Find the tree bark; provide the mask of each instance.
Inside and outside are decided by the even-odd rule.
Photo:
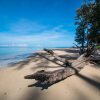
[[[68,62],[67,63],[65,68],[53,71],[43,71],[45,70],[37,71],[36,73],[29,75],[28,75],[23,78],[28,79],[34,79],[41,83],[42,84],[46,84],[51,85],[65,79],[66,78],[70,76],[80,72],[81,69],[85,66],[86,62],[91,61],[96,61],[94,62],[99,61],[100,63],[100,56],[98,57],[95,56],[93,51],[95,50],[91,47],[88,47],[85,52],[84,54],[83,54],[76,60],[72,63],[71,63],[68,61],[64,60],[56,55],[52,50],[45,49],[46,52],[50,54],[58,60],[64,63]]]
[[[69,66],[71,65],[71,63],[67,61],[67,60],[60,57],[55,54],[52,50],[44,49],[44,51],[46,51],[48,53],[61,62],[65,63],[64,64],[64,65]]]
[[[82,55],[73,63],[69,66],[65,68],[54,71],[43,71],[45,70],[37,71],[36,73],[29,75],[28,75],[23,78],[28,79],[34,79],[41,83],[42,84],[46,84],[51,85],[65,79],[66,78],[79,72],[84,66],[84,61],[85,63],[87,59],[85,58],[85,54]]]

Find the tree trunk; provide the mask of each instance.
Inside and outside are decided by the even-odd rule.
[[[41,83],[42,84],[46,84],[51,85],[62,80],[63,80],[68,77],[75,74],[80,72],[80,71],[85,65],[87,61],[93,61],[97,62],[96,61],[100,62],[100,56],[98,57],[95,56],[93,51],[94,51],[93,47],[88,47],[84,54],[83,54],[76,60],[72,63],[71,63],[68,61],[67,60],[66,68],[61,69],[53,71],[43,71],[45,70],[37,71],[36,73],[29,75],[28,75],[23,78],[28,79],[34,79]],[[45,49],[46,52],[50,54],[58,60],[64,63],[66,63],[66,60],[64,60],[56,55],[52,50]]]
[[[43,71],[45,70],[37,71],[36,73],[29,75],[28,75],[23,78],[28,79],[34,79],[41,83],[42,84],[46,84],[51,85],[65,79],[66,78],[79,72],[84,66],[84,62],[86,61],[85,54],[82,55],[73,63],[69,66],[65,68],[54,71]]]

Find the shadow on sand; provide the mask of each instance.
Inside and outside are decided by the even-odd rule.
[[[42,61],[42,59],[46,59],[46,62],[49,61],[58,65],[64,67],[64,66],[58,63],[56,59],[51,60],[51,59],[48,58],[52,57],[46,53],[40,53],[42,55],[39,55],[39,53],[35,53],[33,55],[26,58],[26,60],[18,62],[19,63],[12,63],[8,65],[11,67],[17,66],[16,70],[20,70],[24,68],[24,67],[29,65],[31,61],[32,62],[36,62],[40,60]],[[78,50],[77,50],[63,49],[65,50],[61,49],[63,50],[57,50],[60,51],[64,51],[68,53],[74,53],[75,55],[70,56],[66,54],[64,55],[58,56],[60,57],[67,60],[73,60],[77,59],[78,55],[77,54]],[[47,57],[46,58],[46,56],[47,56]]]
[[[76,48],[72,49],[74,48],[70,49],[72,48],[68,49],[52,49],[55,50],[64,51],[68,53],[79,53],[79,49],[74,49]]]
[[[27,86],[30,87],[35,87],[33,86],[38,87],[42,88],[40,89],[42,90],[47,89],[52,85],[44,84],[39,83],[41,82],[37,82],[35,83]]]
[[[96,81],[93,79],[87,77],[79,73],[75,75],[77,76],[85,81],[96,88],[100,89],[100,82]],[[95,78],[96,80],[96,75]]]
[[[86,82],[94,87],[99,89],[100,91],[100,82],[96,81],[93,79],[91,79],[81,74],[77,74],[75,75],[82,79]],[[59,82],[57,82],[51,85],[46,84],[42,84],[39,82],[37,82],[35,83],[27,86],[30,87],[35,87],[33,86],[38,87],[42,88],[40,89],[42,90],[47,89],[51,86],[57,83]],[[61,81],[63,81],[62,79]],[[70,77],[70,76],[69,75],[69,77]]]

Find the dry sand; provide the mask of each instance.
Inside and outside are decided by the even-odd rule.
[[[84,67],[79,74],[80,75],[74,75],[64,80],[49,87],[47,88],[49,89],[41,89],[41,87],[37,87],[34,85],[31,84],[33,84],[37,82],[34,80],[28,80],[24,79],[24,76],[35,72],[42,69],[45,70],[54,70],[62,68],[60,66],[49,61],[43,58],[39,57],[30,57],[30,58],[17,64],[14,64],[7,68],[4,68],[0,69],[0,100],[100,100],[100,66],[93,66],[89,64]],[[73,60],[72,61],[78,56],[77,52],[75,53],[74,54],[75,50],[71,49],[73,50],[66,49],[68,50],[60,49],[62,50],[55,50],[56,53],[60,55],[72,56]],[[31,86],[32,87],[28,87],[28,85],[31,85]]]

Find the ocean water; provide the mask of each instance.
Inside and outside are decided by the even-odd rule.
[[[36,51],[39,50],[41,50],[41,48],[27,47],[0,47],[0,67],[5,67],[9,64],[14,63],[21,61],[25,59]]]
[[[26,59],[27,59],[27,57],[31,56],[33,53],[33,56],[35,52],[39,50],[42,50],[44,48],[40,48],[28,47],[0,47],[0,69],[2,67],[6,67],[11,64],[14,63],[18,63],[16,62],[22,61]],[[56,49],[61,48],[71,48],[69,47],[48,47],[49,49],[52,48],[58,48]]]

